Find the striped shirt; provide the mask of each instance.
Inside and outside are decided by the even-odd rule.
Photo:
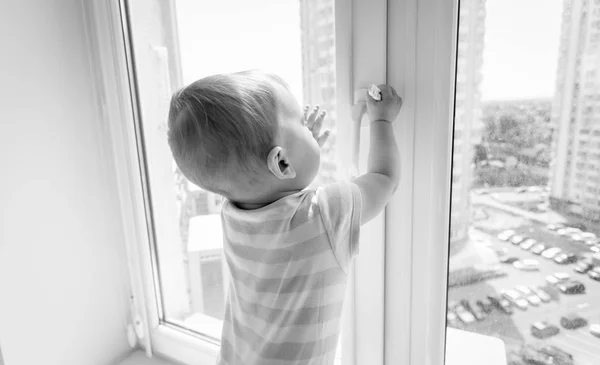
[[[223,204],[222,215],[224,238],[224,252],[231,277],[227,298],[222,335],[221,348],[217,363],[221,365],[284,365],[299,364],[312,365],[333,364],[340,331],[341,317],[349,264],[358,251],[362,197],[358,186],[350,182],[338,182],[312,190],[305,190],[285,197],[259,209],[241,210],[228,200]]]

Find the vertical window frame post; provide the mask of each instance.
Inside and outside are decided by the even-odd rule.
[[[446,309],[453,132],[454,98],[458,16],[459,0],[389,0],[388,78],[391,85],[397,87],[404,100],[400,126],[396,131],[402,155],[402,183],[387,209],[386,230],[386,365],[401,363],[433,365],[443,365],[445,360]]]

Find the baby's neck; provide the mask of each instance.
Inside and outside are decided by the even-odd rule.
[[[253,201],[247,201],[243,202],[239,201],[235,201],[234,204],[239,208],[245,210],[252,210],[261,208],[270,204],[286,196],[300,192],[302,190],[291,190],[289,191],[282,191],[276,192],[260,198],[258,198]]]
[[[245,210],[252,210],[261,208],[271,203],[244,203],[236,202],[235,205],[239,208]]]

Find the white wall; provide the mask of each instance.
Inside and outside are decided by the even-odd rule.
[[[126,260],[115,183],[112,177],[105,122],[100,120],[88,47],[81,0],[2,1],[0,16],[0,343],[6,365],[103,365],[111,363],[129,352],[125,333],[128,311]]]

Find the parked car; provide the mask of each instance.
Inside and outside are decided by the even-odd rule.
[[[573,355],[555,346],[551,345],[532,345],[538,352],[553,357],[552,365],[574,365],[574,360]]]
[[[561,326],[567,329],[577,329],[585,326],[588,324],[587,320],[577,314],[571,314],[561,317],[560,322]]]
[[[541,299],[529,288],[525,286],[521,285],[515,287],[516,290],[521,293],[526,300],[532,305],[535,306],[539,306],[541,303]]]
[[[527,271],[535,271],[539,270],[539,263],[537,260],[529,259],[522,259],[524,260],[515,261],[513,264],[514,267],[520,270]]]
[[[549,275],[544,279],[550,284],[555,285],[561,282],[560,281],[560,280],[553,275]]]
[[[476,305],[485,313],[488,314],[492,312],[493,310],[494,305],[490,299],[488,298],[484,298],[476,301]]]
[[[600,324],[592,324],[591,326],[590,324],[589,330],[591,334],[597,337],[600,337]]]
[[[534,239],[530,238],[525,240],[519,245],[521,249],[528,250],[532,248],[538,242]]]
[[[540,298],[542,302],[547,303],[551,301],[552,299],[550,295],[544,290],[541,288],[531,287],[531,290]]]
[[[458,324],[458,318],[456,314],[449,309],[448,308],[447,315],[447,325],[452,327],[456,327]]]
[[[471,305],[471,304],[468,300],[464,299],[460,301],[460,304],[473,314],[477,321],[481,321],[485,319],[487,316],[485,312],[484,313],[482,309],[475,305]]]
[[[600,244],[596,244],[598,245],[595,245],[591,247],[590,248],[591,251],[595,253],[600,253]]]
[[[454,309],[454,311],[460,320],[466,324],[469,324],[475,322],[476,320],[475,316],[462,305],[458,304]]]
[[[539,321],[541,322],[536,322],[532,324],[531,328],[531,332],[533,336],[538,338],[543,339],[557,335],[561,331],[558,327],[545,321]]]
[[[510,238],[510,242],[514,244],[515,245],[517,245],[524,241],[526,238],[526,237],[519,235],[515,235]]]
[[[579,234],[583,232],[582,229],[575,227],[565,227],[564,229],[567,234],[570,235],[571,235],[575,233]]]
[[[549,259],[552,259],[557,255],[563,251],[560,248],[556,247],[551,247],[553,248],[549,248],[541,253],[542,257]]]
[[[502,240],[507,241],[514,235],[517,233],[513,230],[508,230],[501,232],[498,236],[498,238]]]
[[[520,259],[518,258],[520,257],[505,255],[499,257],[499,261],[502,263],[508,264],[512,264]]]
[[[594,266],[591,262],[582,260],[578,262],[574,269],[574,271],[581,274],[585,274],[587,273],[594,268]]]
[[[547,276],[546,279],[547,282],[553,285],[555,285],[565,281],[567,281],[571,278],[568,274],[560,272],[559,272],[552,275]]]
[[[514,311],[510,302],[505,298],[503,296],[489,295],[488,298],[493,305],[499,310],[506,314],[512,314]]]
[[[595,238],[591,239],[586,239],[584,243],[588,246],[594,246],[598,244],[600,244],[600,238]]]
[[[587,273],[590,278],[597,281],[600,281],[600,267],[596,267],[592,269]]]
[[[535,348],[530,345],[523,345],[520,350],[519,353],[522,359],[529,365],[554,365],[553,358],[550,356],[537,351]]]
[[[585,293],[585,288],[584,284],[578,281],[574,280],[570,281],[568,281],[561,283],[560,282],[557,286],[560,291],[565,294],[581,294]]]
[[[584,239],[588,240],[592,239],[596,239],[597,237],[597,235],[591,232],[583,232],[580,234]]]
[[[547,249],[546,245],[542,243],[539,243],[532,247],[530,251],[535,254],[538,255],[540,255],[543,251]]]
[[[555,256],[553,260],[557,263],[560,264],[564,264],[562,265],[574,263],[578,261],[578,257],[575,253],[569,252],[566,253],[564,252]]]
[[[548,224],[547,223],[546,228],[552,231],[557,231],[555,230],[561,229],[565,227],[565,225],[560,223],[555,223],[557,224]]]
[[[528,301],[521,297],[521,296],[517,291],[513,290],[505,290],[501,292],[504,297],[514,305],[520,309],[525,311],[528,307]]]
[[[574,227],[566,227],[556,230],[556,234],[557,234],[560,236],[569,236],[573,234],[578,234],[582,233],[582,230],[578,228]]]
[[[574,234],[569,235],[570,239],[576,242],[581,242],[585,241],[585,239],[581,234],[577,233],[572,233]]]

